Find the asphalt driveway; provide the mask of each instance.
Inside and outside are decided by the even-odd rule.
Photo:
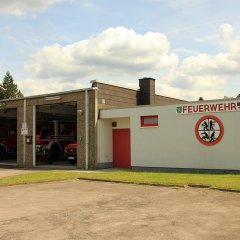
[[[202,189],[186,188],[175,189],[162,187],[144,186],[98,182],[92,182],[80,180],[24,185],[5,187],[0,187],[0,240],[33,240],[52,239],[56,240],[93,239],[126,239],[137,240],[141,239],[188,240],[219,240],[223,239],[236,240],[240,237],[240,194]]]

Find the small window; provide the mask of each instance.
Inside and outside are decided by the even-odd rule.
[[[158,126],[158,115],[152,115],[148,116],[141,116],[141,127],[157,126]]]

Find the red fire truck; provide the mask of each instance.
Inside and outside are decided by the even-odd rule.
[[[37,122],[36,131],[36,155],[37,163],[42,162],[46,164],[51,164],[56,161],[63,160],[63,156],[64,150],[66,145],[72,142],[76,141],[76,122],[71,121],[52,120],[54,121],[49,121]]]

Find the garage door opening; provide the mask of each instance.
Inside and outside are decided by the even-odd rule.
[[[1,109],[0,112],[0,164],[3,165],[16,165],[17,163],[17,109]]]
[[[77,163],[77,106],[76,102],[71,102],[67,103],[47,105],[36,106],[36,109],[36,161],[36,165],[76,165]]]

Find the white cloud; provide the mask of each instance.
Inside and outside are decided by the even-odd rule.
[[[159,94],[187,100],[197,100],[200,96],[206,99],[222,98],[226,94],[226,86],[232,79],[236,79],[240,74],[240,40],[239,35],[230,24],[225,24],[220,26],[216,44],[222,47],[222,51],[214,55],[210,55],[206,53],[198,53],[194,51],[186,49],[181,49],[171,50],[169,41],[165,35],[161,33],[147,33],[143,35],[136,34],[134,31],[121,27],[107,29],[95,37],[87,40],[83,40],[66,46],[61,46],[58,44],[44,47],[33,54],[32,59],[25,63],[25,68],[32,73],[33,79],[37,79],[43,83],[44,87],[35,88],[34,93],[54,91],[61,91],[67,89],[74,89],[78,83],[78,86],[87,86],[83,83],[89,84],[89,80],[96,79],[110,82],[117,85],[125,82],[125,86],[137,86],[137,79],[146,76],[157,78],[156,85],[157,93]],[[187,52],[190,56],[185,58],[180,62],[177,54],[172,52]]]
[[[93,72],[99,76],[104,75],[133,75],[137,73],[142,73],[148,71],[160,70],[160,69],[173,67],[178,64],[178,55],[169,52],[170,48],[170,44],[166,36],[160,33],[152,33],[150,32],[143,35],[138,35],[132,30],[121,27],[107,29],[94,38],[87,40],[83,40],[63,47],[56,43],[50,46],[46,46],[34,53],[31,61],[25,63],[25,68],[32,72],[36,77],[45,78],[49,78],[53,76],[60,78],[64,81],[78,77],[91,76]]]
[[[230,24],[222,24],[219,29],[219,32],[220,38],[224,39],[228,39],[232,37],[234,33],[234,27]]]
[[[17,81],[18,87],[24,94],[24,96],[28,96],[41,94],[48,93],[53,93],[57,92],[68,91],[76,89],[81,89],[84,87],[80,81],[77,81],[73,83],[67,82],[61,82],[57,79],[52,79],[49,81],[39,81],[35,79],[25,79],[21,81]]]
[[[185,99],[193,99],[197,100],[200,95],[206,99],[222,98],[226,93],[226,87],[228,83],[240,76],[240,40],[239,33],[237,33],[232,25],[228,24],[224,24],[220,26],[218,36],[215,43],[224,48],[223,51],[212,55],[205,53],[197,54],[187,57],[183,60],[175,71],[169,73],[167,77],[165,76],[158,88],[161,93],[166,94]]]
[[[219,35],[219,43],[224,47],[223,52],[220,52],[215,55],[211,56],[208,54],[200,54],[193,56],[188,57],[184,60],[182,64],[181,69],[183,71],[187,74],[198,75],[210,75],[221,76],[240,74],[240,37],[236,34],[232,25],[228,24],[224,24],[220,26]]]
[[[203,76],[199,75],[194,76],[192,75],[186,74],[180,71],[173,75],[166,81],[163,79],[158,83],[156,87],[159,93],[164,95],[187,100],[198,100],[199,97],[203,97],[205,99],[218,99],[223,97],[227,81],[226,78],[208,75]]]
[[[184,48],[176,48],[178,49],[174,49],[174,52],[182,53],[189,54],[194,54],[192,55],[200,54],[198,53],[200,52],[191,50]]]
[[[46,8],[50,5],[64,0],[21,0],[1,0],[0,3],[0,13],[16,15],[21,15],[25,13],[26,12],[34,10],[41,10]]]

